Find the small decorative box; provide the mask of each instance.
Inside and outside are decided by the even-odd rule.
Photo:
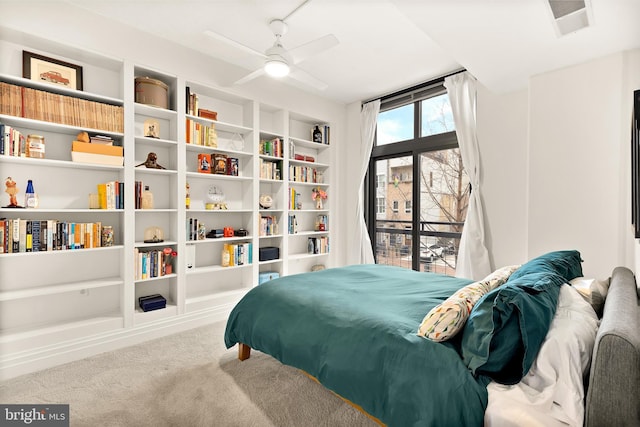
[[[259,284],[262,284],[271,280],[275,279],[279,277],[279,273],[275,271],[265,271],[259,273]]]
[[[166,308],[166,299],[162,295],[158,294],[151,295],[139,297],[139,305],[141,309],[145,312],[160,309]]]

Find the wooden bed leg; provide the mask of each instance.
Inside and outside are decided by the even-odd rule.
[[[238,343],[238,358],[240,361],[244,361],[250,357],[251,348],[247,345],[242,343]]]

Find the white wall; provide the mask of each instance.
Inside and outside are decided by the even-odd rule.
[[[484,171],[483,189],[489,234],[488,241],[495,267],[528,259],[550,250],[577,249],[582,253],[585,276],[607,277],[614,266],[624,265],[635,270],[637,246],[633,242],[630,225],[629,162],[629,141],[631,89],[640,87],[640,52],[620,52],[579,65],[532,77],[527,92],[498,95],[483,89],[479,90],[478,112],[478,132]]]
[[[481,165],[481,180],[485,218],[486,242],[493,268],[520,263],[527,258],[527,224],[528,218],[527,201],[528,197],[526,160],[527,156],[527,91],[522,91],[501,95],[491,93],[480,84],[478,88],[477,113],[478,137]]]

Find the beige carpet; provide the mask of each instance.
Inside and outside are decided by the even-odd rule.
[[[254,351],[248,361],[237,361],[237,346],[227,351],[223,342],[224,321],[116,351],[106,353],[0,383],[0,402],[25,404],[40,403],[70,403],[71,426],[291,426],[356,426],[370,427],[376,424],[300,371],[283,365],[271,357]]]

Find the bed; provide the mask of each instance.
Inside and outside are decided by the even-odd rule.
[[[484,424],[509,425],[509,417],[500,417],[504,405],[491,405],[499,391],[492,390],[492,385],[500,384],[511,397],[503,399],[511,408],[518,399],[517,388],[532,367],[536,368],[536,357],[555,318],[556,307],[564,294],[561,290],[565,283],[581,276],[580,255],[575,251],[558,251],[537,258],[516,269],[475,300],[461,330],[446,340],[432,339],[417,334],[430,314],[463,290],[476,287],[479,282],[381,265],[357,265],[282,277],[258,286],[247,293],[230,314],[225,333],[225,343],[228,348],[238,344],[239,359],[249,358],[251,348],[268,354],[285,364],[299,368],[329,389],[361,409],[381,424],[392,426],[458,425],[479,426]],[[581,375],[588,371],[590,360],[581,364],[569,376]],[[600,396],[589,394],[591,400],[601,400]],[[526,400],[519,402],[525,409],[528,405]]]

